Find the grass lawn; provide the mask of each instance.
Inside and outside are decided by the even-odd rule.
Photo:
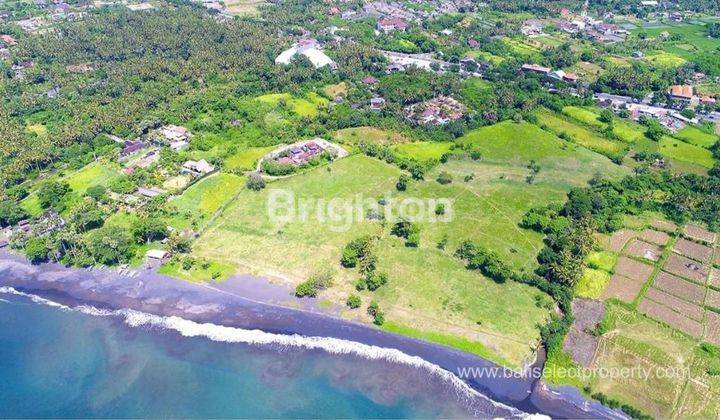
[[[239,151],[225,160],[224,165],[228,170],[233,170],[237,169],[242,170],[254,170],[258,160],[278,146],[270,146],[268,147],[253,147]]]
[[[570,136],[577,143],[589,149],[605,155],[609,157],[616,156],[623,156],[626,152],[626,146],[622,143],[602,137],[601,135],[581,126],[546,109],[543,109],[536,112],[540,124],[545,126],[551,131],[557,135],[565,134]]]
[[[204,265],[202,261],[198,261],[188,270],[183,269],[181,262],[175,261],[171,261],[162,265],[158,271],[159,273],[195,282],[213,281],[220,281],[225,280],[234,273],[234,267],[228,264],[221,263],[214,261],[207,261]]]
[[[659,141],[659,149],[661,154],[679,160],[695,164],[707,168],[712,168],[715,162],[711,152],[704,148],[700,147],[666,136]]]
[[[32,193],[20,202],[20,207],[26,211],[29,215],[34,217],[38,216],[43,213],[43,209],[40,204],[37,194]]]
[[[658,66],[668,68],[674,68],[679,67],[686,63],[687,60],[675,54],[668,52],[663,51],[659,51],[646,55],[644,59]]]
[[[610,274],[606,271],[589,268],[586,268],[581,278],[575,286],[575,292],[576,296],[587,298],[599,298],[610,279]]]
[[[613,122],[613,134],[620,140],[626,143],[633,143],[640,139],[644,138],[644,128],[639,124],[627,119],[623,119],[618,117],[614,117]],[[563,107],[563,114],[575,120],[583,123],[601,130],[606,128],[607,124],[602,122],[598,119],[600,115],[600,110],[594,107],[590,108],[577,107],[573,106]]]
[[[356,127],[343,129],[336,131],[334,137],[338,142],[346,144],[357,144],[361,142],[389,145],[409,142],[408,138],[402,134],[394,131],[368,126],[362,126],[360,127]]]
[[[656,152],[663,154],[670,163],[673,171],[687,173],[692,173],[700,175],[707,175],[708,168],[696,163],[678,159],[667,153],[665,150],[661,149],[661,142],[656,142],[646,138],[642,138],[633,145],[633,152],[642,151],[652,153]],[[674,141],[701,151],[708,151],[703,149],[666,136],[664,139],[668,142]],[[634,164],[632,160],[626,158],[625,161],[631,166]],[[671,154],[674,150],[670,150]]]
[[[299,98],[287,93],[276,93],[263,95],[256,98],[259,101],[273,105],[277,105],[283,100],[291,110],[299,116],[312,117],[317,116],[319,112],[319,107],[327,105],[328,100],[314,93],[310,93],[304,98]]]
[[[400,155],[414,158],[420,161],[435,159],[439,160],[442,156],[450,150],[452,143],[446,142],[416,142],[410,143],[399,144],[392,147],[395,152]]]
[[[691,126],[687,126],[674,135],[688,143],[698,146],[703,147],[709,147],[713,145],[720,140],[720,137],[712,134],[707,133],[701,130],[696,127]]]
[[[662,32],[667,31],[672,35],[676,35],[681,38],[676,41],[666,40],[662,42],[661,47],[664,51],[687,60],[692,60],[697,54],[715,51],[718,46],[718,40],[706,37],[706,25],[688,24],[672,24],[674,25],[660,26],[651,28],[637,29],[632,31],[633,33],[644,32],[650,37],[658,37]]]
[[[236,194],[244,185],[244,177],[227,173],[217,173],[199,181],[188,188],[184,192],[181,196],[170,201],[170,204],[177,208],[179,214],[171,218],[170,224],[175,227],[181,229],[187,228],[192,219],[197,221],[206,219],[213,215],[216,211]]]
[[[244,16],[247,15],[256,15],[258,12],[258,7],[267,3],[263,0],[225,0],[224,3],[230,12],[234,15]]]
[[[573,106],[567,106],[563,108],[563,113],[568,116],[585,124],[596,127],[600,128],[604,128],[605,124],[599,120],[598,121],[599,114],[585,108]]]

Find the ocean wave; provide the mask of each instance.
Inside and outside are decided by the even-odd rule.
[[[204,337],[213,341],[254,345],[280,346],[322,350],[329,354],[342,355],[353,355],[372,360],[385,360],[399,364],[407,365],[427,371],[452,385],[459,397],[464,398],[468,402],[478,399],[497,409],[508,411],[504,415],[538,418],[538,415],[530,415],[517,409],[493,400],[475,390],[462,380],[452,373],[419,357],[409,355],[397,349],[375,346],[352,341],[329,337],[302,336],[297,334],[287,335],[270,333],[260,330],[251,330],[208,323],[201,323],[175,316],[160,316],[130,309],[110,310],[101,309],[86,305],[70,307],[33,294],[26,293],[6,286],[0,287],[0,293],[18,295],[29,299],[35,303],[42,304],[69,311],[81,312],[89,315],[102,317],[115,316],[121,317],[128,326],[135,327],[147,326],[176,331],[184,337]]]

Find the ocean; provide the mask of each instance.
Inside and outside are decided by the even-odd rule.
[[[420,368],[380,359],[372,360],[352,354],[330,354],[323,350],[276,344],[250,344],[216,341],[200,335],[188,337],[173,329],[146,322],[129,322],[126,317],[111,315],[100,316],[35,302],[27,297],[0,292],[0,417],[303,417],[344,418],[465,417],[481,414],[453,384]]]

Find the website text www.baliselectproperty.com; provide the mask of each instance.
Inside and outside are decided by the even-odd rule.
[[[278,189],[270,189],[267,194],[266,209],[269,220],[277,224],[317,222],[327,225],[330,230],[340,232],[349,231],[354,224],[369,220],[383,220],[392,223],[402,219],[410,222],[433,223],[450,223],[454,218],[453,200],[444,198],[395,197],[390,191],[379,198],[375,197],[367,197],[361,194],[356,194],[350,197],[318,198],[312,198],[297,196],[292,190]]]
[[[513,379],[551,377],[562,379],[570,379],[589,380],[598,378],[603,379],[632,379],[643,380],[668,378],[688,378],[690,374],[689,368],[669,367],[650,367],[644,366],[622,367],[593,368],[573,367],[569,368],[553,366],[549,367],[535,367],[520,371],[495,366],[477,367],[467,366],[457,368],[456,375],[462,379]]]

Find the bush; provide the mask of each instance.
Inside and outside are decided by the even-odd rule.
[[[266,185],[262,175],[256,172],[252,172],[248,177],[246,181],[246,187],[251,190],[258,191],[264,189]]]
[[[409,178],[406,174],[401,174],[396,184],[396,189],[399,191],[405,191],[407,188],[407,183],[409,182]]]
[[[388,281],[387,274],[382,273],[371,272],[373,273],[368,273],[364,279],[364,283],[369,291],[374,291],[387,283]]]
[[[346,302],[346,306],[347,306],[352,309],[356,309],[360,307],[361,305],[361,299],[358,295],[354,294],[352,294],[347,298]]]
[[[436,205],[435,212],[436,215],[444,215],[445,213],[445,205],[441,203],[440,203]]]
[[[396,236],[401,237],[406,239],[405,245],[409,247],[418,247],[420,240],[420,229],[418,225],[405,220],[400,220],[393,226],[390,233]]]
[[[445,185],[451,183],[453,179],[452,175],[445,171],[442,171],[439,175],[437,179],[437,182],[443,185]]]
[[[319,291],[326,289],[332,285],[332,281],[335,273],[331,270],[324,270],[313,275],[306,281],[301,283],[296,287],[295,294],[298,297],[316,297]]]
[[[44,240],[39,237],[34,237],[29,239],[25,244],[24,250],[26,257],[33,263],[47,262],[48,256],[49,251]]]
[[[345,246],[341,259],[341,265],[346,268],[351,268],[356,266],[360,260],[364,259],[371,253],[372,243],[372,237],[368,235],[354,239]]]
[[[317,297],[318,290],[314,282],[308,280],[299,284],[298,284],[295,291],[295,295],[298,297]]]
[[[382,325],[384,322],[384,314],[377,303],[378,302],[372,301],[368,307],[367,312],[373,318],[373,322],[377,325]]]

